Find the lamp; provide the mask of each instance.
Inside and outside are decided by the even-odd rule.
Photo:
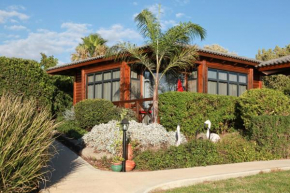
[[[126,118],[121,121],[121,122],[123,133],[123,159],[124,159],[122,163],[122,172],[126,172],[126,157],[127,153],[126,149],[127,151],[126,146],[126,131],[127,131],[129,127],[129,123],[127,119]]]

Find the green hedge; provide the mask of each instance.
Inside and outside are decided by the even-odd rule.
[[[92,127],[101,123],[106,123],[115,118],[116,117],[116,113],[115,108],[112,102],[109,101],[104,99],[87,99],[82,101],[81,101],[76,104],[74,109],[75,111],[75,116],[76,120],[81,128],[86,130],[89,131],[93,128]]]
[[[159,95],[159,109],[160,123],[168,130],[176,130],[177,123],[181,123],[181,131],[187,136],[193,136],[196,130],[203,127],[203,123],[208,119],[212,122],[212,129],[216,132],[220,133],[226,131],[234,125],[236,117],[236,104],[238,97],[226,96],[214,95],[198,93],[182,92],[170,92]]]
[[[7,92],[12,93],[18,96],[24,96],[25,98],[29,98],[33,97],[37,102],[38,107],[48,107],[52,114],[56,114],[63,111],[72,105],[72,99],[70,95],[64,91],[59,89],[56,85],[61,85],[60,80],[49,75],[43,70],[38,62],[31,60],[16,58],[12,58],[0,57],[0,67],[1,71],[0,76],[0,95]],[[68,84],[66,84],[66,88],[68,88]]]
[[[161,170],[165,169],[186,168],[190,167],[232,163],[244,162],[260,160],[267,160],[275,158],[271,153],[264,150],[260,149],[255,141],[249,141],[243,138],[240,134],[236,133],[231,133],[223,137],[221,141],[217,143],[213,143],[208,140],[193,140],[187,143],[188,144],[183,144],[177,147],[173,146],[166,150],[152,151],[146,151],[138,154],[135,158],[136,165],[137,169],[144,170]]]
[[[258,116],[252,118],[250,127],[251,139],[257,142],[260,151],[270,152],[275,158],[290,158],[290,116]]]
[[[263,88],[265,89],[253,89],[249,90],[242,95],[238,101],[239,101],[238,106],[245,128],[248,129],[251,123],[251,119],[256,116],[265,115],[279,115],[286,116],[290,115],[290,98],[285,95],[281,92],[276,90],[268,89]]]
[[[143,152],[136,156],[134,160],[135,160],[137,169],[146,170],[158,170],[165,169],[184,168],[198,166],[203,166],[217,164],[221,164],[221,159],[219,158],[219,154],[217,150],[216,144],[213,143],[207,140],[204,141],[200,140],[197,141],[193,140],[187,144],[183,144],[178,147],[173,146],[167,150],[151,151],[147,151]]]

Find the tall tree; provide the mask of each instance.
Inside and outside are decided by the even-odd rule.
[[[53,57],[55,56],[46,56],[46,54],[42,53],[40,53],[42,58],[41,59],[40,64],[42,69],[47,70],[48,68],[56,66],[58,62],[58,59],[56,58]]]
[[[95,33],[96,34],[90,34],[89,36],[82,38],[82,43],[81,43],[77,46],[75,50],[76,52],[72,54],[71,59],[73,61],[75,61],[80,60],[105,54],[107,47],[105,44],[106,44],[107,40],[103,39],[99,34]]]
[[[204,48],[206,49],[220,52],[225,53],[236,55],[238,55],[234,52],[231,52],[227,49],[217,44],[214,44],[210,45],[205,45]]]
[[[278,47],[280,46],[276,46],[273,50],[271,49],[266,50],[264,49],[260,50],[259,48],[258,53],[256,56],[256,59],[264,61],[268,61],[269,60],[274,59],[288,55],[290,55],[290,44],[286,46],[283,48]]]
[[[114,55],[117,59],[121,59],[138,65],[141,64],[150,72],[154,80],[153,103],[153,122],[157,122],[158,114],[158,88],[161,78],[169,71],[180,69],[186,69],[194,64],[194,62],[198,56],[196,46],[189,45],[190,41],[197,37],[204,39],[206,32],[200,25],[189,22],[180,23],[164,32],[162,32],[159,16],[160,16],[160,5],[158,17],[157,17],[147,9],[145,9],[135,17],[135,22],[137,22],[137,26],[141,33],[145,39],[147,47],[145,49],[141,49],[135,45],[128,42],[118,44],[114,46],[108,51],[107,55],[110,56]]]

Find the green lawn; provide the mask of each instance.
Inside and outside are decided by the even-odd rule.
[[[290,192],[290,171],[279,171],[277,172],[263,173],[258,175],[250,176],[242,178],[238,178],[232,179],[213,182],[207,182],[200,184],[192,186],[174,189],[166,191],[155,191],[154,193],[160,192],[177,193],[182,193],[186,192],[186,193],[190,192],[191,193],[196,192],[201,193],[199,192],[222,193],[226,192],[237,193],[253,192],[256,193],[285,193]]]

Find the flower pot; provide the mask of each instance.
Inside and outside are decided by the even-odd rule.
[[[122,169],[122,162],[117,162],[119,163],[112,163],[111,167],[112,171],[116,172],[120,172]]]
[[[127,146],[127,158],[128,160],[132,160],[133,158],[133,152],[132,145],[129,143]]]
[[[133,160],[126,160],[126,173],[128,171],[132,171],[134,168],[136,164],[135,163]]]

